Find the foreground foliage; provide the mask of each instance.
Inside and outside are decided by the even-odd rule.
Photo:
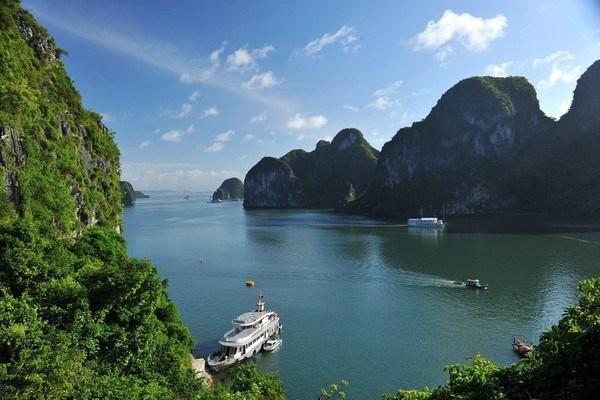
[[[127,257],[125,239],[118,233],[122,227],[119,152],[112,133],[104,126],[100,115],[84,108],[81,99],[60,58],[65,53],[17,0],[2,0],[0,4],[0,398],[5,399],[107,399],[179,399],[198,398],[208,392],[192,371],[190,359],[192,340],[166,290],[167,282],[160,280],[155,267],[148,261]],[[266,399],[278,387],[276,378],[266,376],[261,392]]]
[[[192,340],[166,290],[166,281],[161,281],[150,261],[127,258],[124,240],[118,233],[101,228],[89,228],[77,243],[38,235],[33,223],[20,219],[0,229],[0,320],[0,398],[137,398],[191,398],[201,388],[189,365]]]
[[[581,294],[578,305],[567,308],[558,324],[554,326],[541,336],[538,348],[521,361],[508,367],[500,367],[478,355],[473,360],[472,366],[454,365],[446,367],[449,377],[448,383],[433,389],[415,390],[400,390],[394,395],[383,394],[383,400],[435,400],[458,399],[579,399],[596,399],[600,394],[600,277],[581,281],[579,287]]]

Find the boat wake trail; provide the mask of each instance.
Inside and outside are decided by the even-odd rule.
[[[589,243],[598,244],[598,242],[591,241],[583,239],[570,236],[560,235],[547,235],[551,237],[552,237],[565,239],[577,241],[583,243]]]
[[[453,280],[450,280],[442,277],[415,272],[409,271],[403,271],[401,282],[408,286],[438,287],[451,287],[456,286]]]

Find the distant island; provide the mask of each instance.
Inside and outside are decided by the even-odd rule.
[[[130,182],[124,181],[120,181],[121,195],[121,203],[122,205],[127,207],[135,205],[136,196],[133,187]]]
[[[212,201],[227,200],[240,200],[244,198],[244,185],[240,179],[235,177],[224,180],[218,189],[213,193],[212,197]]]

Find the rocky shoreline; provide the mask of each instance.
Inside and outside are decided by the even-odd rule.
[[[214,387],[215,383],[216,383],[216,379],[215,375],[210,374],[206,369],[206,363],[204,358],[196,358],[192,355],[190,355],[191,359],[191,365],[195,373],[197,379],[202,379],[208,387]]]

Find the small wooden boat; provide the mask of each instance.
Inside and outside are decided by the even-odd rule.
[[[251,287],[253,287],[255,284],[256,283],[252,280],[248,280],[245,282],[246,286]]]
[[[270,338],[263,344],[263,350],[267,352],[268,352],[272,351],[276,349],[281,345],[282,341],[282,339],[277,336],[274,336]]]
[[[514,337],[513,340],[513,346],[512,344],[513,351],[515,351],[518,355],[522,357],[526,356],[529,352],[535,349],[536,347],[530,339],[524,338],[520,338]]]

